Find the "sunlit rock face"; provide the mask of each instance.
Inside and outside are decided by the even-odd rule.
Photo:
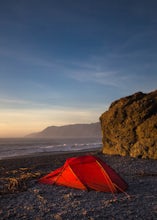
[[[103,136],[103,150],[102,150],[104,154],[116,154],[124,156],[129,155],[133,157],[148,158],[157,159],[157,90],[154,91],[147,94],[140,92],[134,94],[120,99],[112,103],[108,111],[104,112],[100,117],[101,125]]]

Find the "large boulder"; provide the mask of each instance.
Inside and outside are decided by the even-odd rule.
[[[133,157],[148,158],[157,159],[157,90],[146,94],[139,92],[134,94],[120,99],[112,103],[108,111],[104,112],[100,117],[101,125],[103,136],[102,141],[103,139],[103,150],[102,150],[104,154],[116,154],[124,156],[129,155]]]

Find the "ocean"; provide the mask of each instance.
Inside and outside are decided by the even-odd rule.
[[[78,139],[74,138],[66,139],[48,139],[22,138],[0,138],[0,160],[7,158],[11,158],[16,157],[39,154],[52,153],[70,152],[83,151],[89,151],[95,149],[101,149],[102,145],[101,140],[100,138],[82,138]]]

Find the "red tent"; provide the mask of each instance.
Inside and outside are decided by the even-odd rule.
[[[85,190],[93,190],[107,192],[123,192],[126,190],[127,186],[126,182],[110,167],[99,158],[94,156],[88,155],[90,156],[85,156],[75,157],[67,159],[64,165],[56,170],[43,177],[39,180],[40,183],[61,185],[70,187]]]

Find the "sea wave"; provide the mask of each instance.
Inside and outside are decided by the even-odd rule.
[[[83,138],[85,139],[77,139],[79,140],[73,139],[60,139],[56,140],[52,139],[24,139],[0,139],[0,160],[3,159],[8,158],[17,157],[34,154],[43,153],[64,152],[88,151],[92,149],[96,149],[101,148],[102,144],[100,140],[98,139],[87,139]]]

